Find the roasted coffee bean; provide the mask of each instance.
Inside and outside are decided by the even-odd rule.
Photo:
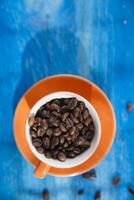
[[[91,117],[88,117],[84,122],[85,126],[89,126],[89,125],[92,121]]]
[[[54,136],[52,139],[51,144],[51,149],[53,150],[59,143],[59,137]]]
[[[37,138],[37,132],[34,130],[30,130],[30,134],[32,137],[33,138]]]
[[[68,107],[69,106],[65,105],[63,106],[62,106],[60,110],[62,114],[63,113],[64,113],[68,111]]]
[[[78,107],[76,107],[73,112],[74,117],[77,118],[78,118],[78,117],[80,113],[80,108]]]
[[[69,135],[74,135],[76,130],[76,128],[77,127],[73,126],[69,129]]]
[[[39,153],[42,154],[44,153],[44,148],[42,147],[38,147],[36,148]]]
[[[83,178],[86,179],[93,179],[91,178],[95,179],[97,177],[95,169],[94,169],[90,170],[90,171],[83,174],[82,175]]]
[[[93,139],[94,135],[94,133],[90,131],[87,131],[84,135],[85,138],[91,141]]]
[[[45,157],[49,159],[50,157],[51,159],[52,155],[50,151],[45,151]]]
[[[70,146],[65,149],[68,151],[72,151],[74,149],[74,145],[68,145]]]
[[[74,141],[75,143],[75,141],[79,135],[79,132],[77,128],[76,131],[74,135],[72,137],[72,141]]]
[[[83,189],[79,189],[81,190],[78,190],[78,195],[83,195],[84,194],[84,190]]]
[[[73,139],[68,135],[66,138],[67,141],[71,141]]]
[[[59,129],[61,128],[56,128],[54,129],[53,130],[53,134],[54,136],[58,136],[62,134],[61,130]]]
[[[93,123],[90,123],[89,128],[89,130],[94,132],[94,128],[95,130]]]
[[[38,128],[37,133],[38,138],[39,137],[43,137],[45,134],[45,129],[43,128]]]
[[[65,125],[67,129],[71,128],[73,126],[73,122],[68,116],[65,121]]]
[[[53,132],[51,128],[50,128],[46,130],[46,135],[50,137],[52,136]]]
[[[38,129],[37,124],[34,124],[34,126],[32,126],[32,130],[36,131],[37,133],[37,127]]]
[[[31,128],[33,126],[35,122],[35,118],[34,115],[30,115],[29,120],[28,118],[28,123]]]
[[[134,187],[129,187],[128,190],[130,194],[134,196]]]
[[[84,120],[87,119],[88,115],[89,117],[89,113],[88,109],[84,109],[83,114],[83,118]]]
[[[63,122],[65,122],[66,118],[70,115],[68,114],[70,113],[66,112],[61,116],[63,117],[61,117]]]
[[[57,111],[58,113],[60,110],[60,106],[54,103],[52,103],[51,106],[51,108],[49,109]]]
[[[63,124],[62,122],[59,127],[62,132],[66,132],[67,130]]]
[[[82,124],[84,120],[83,119],[82,115],[79,115],[79,120]]]
[[[61,117],[61,113],[59,113],[55,111],[54,111],[51,113],[57,117],[57,118]]]
[[[52,152],[52,156],[55,160],[58,156],[59,150],[57,149],[55,150],[53,150]]]
[[[70,115],[70,117],[74,124],[80,123],[79,122],[79,120],[73,116],[72,112]]]
[[[63,144],[65,141],[65,139],[63,135],[61,135],[60,138],[60,144]]]
[[[41,117],[44,118],[48,117],[48,111],[46,110],[42,110],[41,113]]]
[[[79,104],[80,111],[83,111],[85,107],[85,106],[84,102],[80,101]]]
[[[38,138],[34,139],[32,141],[33,146],[38,147],[42,146],[42,140]]]
[[[66,148],[70,145],[69,144],[67,141],[63,144],[64,148]]]
[[[49,111],[51,108],[51,104],[49,102],[45,104],[45,106]]]
[[[101,193],[98,189],[98,192],[97,190],[94,196],[94,200],[101,200]]]
[[[58,105],[60,105],[60,99],[55,99],[51,101],[53,102],[51,103],[54,103]]]
[[[48,127],[48,123],[46,119],[42,119],[41,123],[43,128],[46,130]]]
[[[43,140],[43,144],[45,149],[49,149],[50,145],[50,139],[48,137],[44,137]]]
[[[65,98],[63,102],[64,102],[64,104],[68,105],[70,100],[70,98]]]
[[[83,129],[83,124],[82,123],[78,123],[77,125],[76,123],[76,128],[80,130]]]
[[[44,189],[42,193],[43,200],[49,200],[49,193],[47,189]]]
[[[72,158],[76,157],[75,156],[75,154],[72,150],[72,152],[68,152],[67,155],[67,157]]]
[[[79,154],[81,151],[79,148],[75,147],[73,151],[74,151],[75,154]]]
[[[78,146],[83,145],[85,142],[85,138],[81,136],[77,136],[79,137],[77,138],[75,144]]]
[[[112,181],[113,185],[117,186],[118,185],[120,184],[120,178],[121,177],[117,176],[113,178]]]
[[[66,160],[66,156],[64,152],[59,152],[58,155],[58,159],[62,162],[64,162]]]
[[[76,98],[72,98],[69,102],[68,104],[68,108],[71,110],[73,110],[77,105],[77,99]]]

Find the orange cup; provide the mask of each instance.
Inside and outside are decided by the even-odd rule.
[[[105,94],[94,84],[80,77],[71,75],[59,75],[47,78],[40,81],[29,89],[24,95],[20,101],[17,107],[14,118],[14,132],[16,143],[20,151],[24,157],[26,159],[35,166],[35,176],[39,178],[43,178],[47,174],[62,176],[70,176],[80,174],[94,167],[105,157],[109,150],[112,144],[115,134],[115,127],[116,125],[114,112],[111,104]],[[96,127],[99,127],[98,132],[97,139],[93,143],[93,147],[84,153],[78,158],[73,162],[68,160],[67,162],[62,164],[58,161],[49,160],[44,157],[42,158],[34,148],[31,143],[29,132],[29,128],[27,122],[28,117],[31,112],[35,113],[41,105],[40,102],[45,103],[45,100],[49,97],[57,97],[56,95],[60,95],[59,97],[65,97],[67,94],[75,96],[86,102],[86,106],[87,106],[92,116],[93,120],[96,124]],[[98,121],[94,117],[94,113],[97,117]],[[62,94],[58,93],[62,90]]]

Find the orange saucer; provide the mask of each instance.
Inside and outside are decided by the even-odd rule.
[[[29,162],[36,167],[39,161],[34,155],[31,151],[28,145],[26,140],[25,127],[27,118],[30,110],[37,101],[44,96],[50,93],[60,91],[67,91],[76,93],[82,96],[88,100],[92,104],[96,110],[99,116],[101,124],[102,131],[101,135],[101,139],[98,147],[94,154],[85,162],[75,167],[71,168],[58,168],[50,167],[49,174],[56,176],[69,176],[78,175],[93,168],[102,161],[110,149],[114,139],[115,133],[115,127],[116,125],[114,112],[111,104],[105,94],[94,84],[87,80],[77,76],[69,75],[57,75],[59,76],[54,76],[44,79],[40,81],[36,84],[31,87],[24,95],[21,99],[18,105],[15,113],[14,122],[14,136],[18,147],[21,153],[24,157]]]

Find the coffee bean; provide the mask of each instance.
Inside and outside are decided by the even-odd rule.
[[[82,124],[83,122],[83,116],[81,115],[79,115],[79,120]]]
[[[60,106],[54,103],[52,103],[51,106],[51,108],[49,109],[57,111],[58,113],[60,110]]]
[[[83,114],[83,118],[84,120],[87,119],[88,115],[89,117],[89,113],[88,109],[84,109]]]
[[[73,152],[68,152],[67,155],[67,157],[72,158],[74,158],[75,157],[75,153]]]
[[[69,106],[66,105],[62,106],[60,110],[62,114],[63,113],[68,112],[68,107]]]
[[[42,146],[42,140],[38,138],[34,139],[32,141],[33,146],[38,147]]]
[[[94,136],[94,132],[88,131],[84,134],[84,136],[85,138],[91,141],[92,140]]]
[[[101,200],[101,193],[98,189],[98,191],[96,191],[94,198],[94,200]]]
[[[82,123],[78,123],[77,125],[76,123],[76,128],[80,130],[83,129],[83,124]]]
[[[54,111],[51,113],[57,117],[57,118],[61,117],[61,113],[59,113],[55,111]]]
[[[37,124],[34,124],[32,127],[32,131],[33,129],[36,133],[37,131],[37,127],[38,129]]]
[[[58,136],[62,134],[61,130],[59,129],[61,128],[55,128],[53,131],[53,135],[56,136]]]
[[[49,102],[45,104],[45,106],[49,111],[51,108],[51,104]]]
[[[72,98],[69,102],[68,107],[71,111],[72,110],[77,106],[77,99],[76,98]]]
[[[79,120],[72,115],[74,114],[70,114],[70,117],[74,124],[80,123],[79,122]]]
[[[68,151],[72,151],[74,149],[74,145],[71,145],[65,149]]]
[[[45,151],[45,157],[49,159],[50,157],[51,159],[52,155],[50,151]]]
[[[51,144],[51,149],[53,150],[59,143],[59,137],[54,136],[52,139]]]
[[[52,152],[52,156],[55,160],[58,156],[59,150],[57,149],[53,151]]]
[[[83,178],[86,179],[96,178],[97,177],[95,169],[94,169],[90,170],[90,171],[83,174],[82,175]]]
[[[94,128],[95,130],[93,123],[90,123],[89,128],[89,130],[94,132]]]
[[[63,124],[62,122],[59,127],[62,132],[66,132],[67,130]]]
[[[48,117],[48,111],[46,110],[42,110],[41,113],[41,117],[44,118]]]
[[[68,116],[65,121],[65,125],[67,129],[71,128],[73,126],[73,122]]]
[[[91,145],[92,144],[88,141],[86,141],[81,145],[84,147],[90,147]]]
[[[79,107],[81,111],[83,111],[85,107],[85,106],[84,102],[80,101],[79,103]]]
[[[65,139],[62,134],[60,137],[60,144],[63,144],[65,141]]]
[[[70,101],[70,98],[65,98],[64,100],[64,104],[68,105]]]
[[[85,123],[84,121],[85,126],[89,126],[89,125],[92,121],[91,117],[88,117],[85,121]]]
[[[54,103],[58,105],[60,105],[60,99],[55,99],[51,101],[53,102],[51,103]]]
[[[117,176],[113,178],[112,181],[113,185],[117,186],[118,185],[120,184],[120,178],[121,177]]]
[[[35,122],[35,118],[34,115],[30,115],[29,119],[28,120],[28,124],[31,128],[33,126]]]
[[[79,107],[75,107],[74,111],[73,112],[74,117],[77,118],[78,118],[78,117],[80,113],[80,108]]]
[[[48,123],[46,119],[42,119],[41,123],[43,128],[46,130],[48,127]]]
[[[78,146],[82,145],[86,142],[85,141],[84,137],[80,136],[78,136],[78,138],[76,140],[75,144]]]
[[[67,113],[66,111],[62,116],[62,120],[64,123],[66,119],[69,115],[68,111]]]
[[[59,152],[58,155],[58,159],[62,162],[64,162],[66,160],[66,156],[65,153],[61,152]]]
[[[43,144],[45,149],[49,149],[50,145],[50,139],[48,137],[44,137],[43,140]]]
[[[52,136],[53,132],[51,128],[50,128],[46,130],[46,135],[50,137]]]
[[[79,154],[80,153],[80,149],[76,147],[77,148],[73,148],[75,149],[73,150],[75,154]]]
[[[69,129],[69,135],[74,135],[76,130],[76,128],[77,127],[73,126]]]
[[[134,187],[129,187],[128,190],[130,194],[134,196]]]
[[[79,189],[81,190],[78,190],[78,195],[83,195],[84,194],[84,190],[83,189]]]
[[[66,141],[63,146],[65,147],[63,148],[67,148],[69,145],[70,144]]]
[[[34,130],[30,130],[30,134],[32,137],[33,138],[37,138],[37,132]]]
[[[45,129],[43,128],[38,128],[37,133],[38,138],[39,137],[43,137],[45,134]]]
[[[42,154],[44,153],[44,148],[42,147],[38,147],[36,148],[39,153]]]
[[[42,193],[43,200],[49,200],[49,193],[47,189],[44,189]]]

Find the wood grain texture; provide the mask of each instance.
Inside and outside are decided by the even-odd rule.
[[[134,103],[134,62],[133,58],[134,52],[134,0],[114,0],[110,1],[106,0],[57,0],[53,1],[49,0],[44,1],[42,0],[6,0],[0,2],[0,89],[1,93],[0,102],[0,119],[1,123],[0,130],[0,199],[5,200],[35,200],[42,199],[41,193],[44,188],[49,188],[51,200],[65,200],[92,199],[96,190],[102,189],[102,200],[127,200],[131,199],[131,195],[127,191],[127,185],[133,184],[134,176],[134,158],[133,154],[134,138],[134,111],[127,113],[126,108],[127,102]],[[22,157],[18,151],[14,142],[12,126],[14,110],[18,101],[26,90],[35,82],[53,74],[70,73],[83,76],[100,86],[110,99],[114,107],[117,120],[117,130],[115,142],[109,154],[100,165],[96,167],[97,175],[97,180],[85,180],[80,176],[68,178],[61,178],[48,176],[43,180],[37,180],[33,175],[33,169]],[[117,174],[121,175],[121,184],[116,188],[111,184],[112,177]],[[77,192],[80,188],[85,190],[83,196],[78,196]]]

